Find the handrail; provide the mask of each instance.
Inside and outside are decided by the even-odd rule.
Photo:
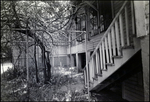
[[[123,5],[119,11],[116,15],[112,22],[106,31],[98,44],[95,49],[93,53],[87,63],[83,69],[85,69],[88,65],[90,61],[94,56],[95,55],[97,50],[104,39],[109,33],[108,33],[111,29],[115,22],[118,18],[120,14],[123,10],[125,7],[127,3],[127,1],[125,1]]]

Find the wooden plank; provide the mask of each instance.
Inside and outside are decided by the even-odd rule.
[[[90,67],[89,72],[89,79],[92,80],[94,70],[92,66],[94,66],[92,64],[92,60],[90,60],[89,65],[89,69]]]
[[[99,46],[100,56],[100,72],[102,68],[103,70],[103,60],[102,56],[103,58],[102,53],[102,45]]]
[[[105,61],[105,57],[104,46],[104,42],[102,42],[102,56],[103,60],[102,58],[103,62],[103,69],[106,70],[106,68],[105,63],[106,65]]]
[[[135,19],[134,8],[133,1],[131,1],[131,11],[132,23],[132,34],[135,35]]]
[[[98,71],[98,75],[101,75],[101,71],[100,64],[100,52],[97,52],[98,54],[98,66],[99,64]],[[97,50],[99,51],[101,49]]]
[[[125,43],[124,40],[123,28],[123,24],[122,13],[119,15],[119,21],[120,27],[120,31],[121,43],[121,47],[123,47]]]
[[[96,67],[97,71],[96,74],[100,73],[99,72],[99,60],[98,56],[99,58],[98,52],[97,50],[96,55]]]
[[[111,31],[112,44],[113,48],[113,56],[116,56],[116,49],[115,40],[114,27],[115,26],[112,26]]]
[[[129,28],[128,17],[128,13],[126,5],[125,7],[125,22],[126,30],[126,34],[127,46],[131,45],[130,44],[129,39],[129,30],[128,26]]]
[[[105,63],[109,63],[109,57],[108,50],[108,46],[107,37],[105,37],[105,41],[104,39],[105,45],[106,56],[106,60],[107,62]]]
[[[115,32],[116,38],[117,50],[118,56],[120,56],[121,55],[120,50],[120,46],[119,35],[118,22],[116,19],[115,26]]]
[[[84,85],[86,85],[87,81],[86,78],[87,80],[86,73],[86,68],[84,71],[84,83],[85,81]]]
[[[130,88],[132,87],[125,86],[125,90],[129,90],[132,94],[133,93],[140,95],[143,95],[144,91],[145,90],[141,87],[140,89],[135,87],[134,85],[135,88]]]
[[[102,37],[101,40],[96,47],[93,53],[90,58],[91,59],[94,55],[95,54],[97,49],[98,49],[99,46],[107,35],[107,34],[110,30],[112,27],[112,25],[113,27],[115,22],[118,18],[118,17],[126,5],[127,1],[125,1],[123,5],[117,14],[108,28]],[[89,59],[88,63],[90,61]]]
[[[147,35],[145,28],[145,15],[144,2],[142,1],[134,1],[134,6],[135,16],[136,30],[136,35],[137,37],[141,37]]]
[[[142,92],[135,91],[135,89],[133,93],[133,89],[129,89],[125,88],[125,93],[128,95],[133,97],[137,99],[137,102],[139,100],[143,100],[144,99],[144,95],[141,94],[137,94]],[[142,93],[144,94],[144,92]]]
[[[110,59],[110,63],[113,63],[112,58],[112,50],[111,43],[110,32],[108,34],[108,39],[109,51]]]
[[[92,68],[93,74],[92,72],[93,76],[90,77],[95,77],[95,73],[96,75],[95,71],[96,69],[94,63],[94,55],[91,61],[92,61]]]

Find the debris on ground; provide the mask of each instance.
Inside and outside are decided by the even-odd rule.
[[[2,93],[1,97],[1,101],[27,101],[27,95],[29,95],[29,101],[87,101],[86,95],[87,95],[85,87],[84,89],[84,84],[83,73],[78,73],[76,72],[74,67],[70,68],[64,68],[58,67],[57,69],[56,67],[54,73],[52,73],[52,76],[48,84],[44,84],[42,80],[38,83],[37,84],[34,78],[35,78],[35,74],[32,74],[36,72],[33,72],[33,69],[30,76],[29,87],[29,93],[27,93],[27,86],[26,73],[22,74],[19,76],[13,79],[8,80],[10,81],[5,80],[5,78],[0,78],[2,79],[1,88],[2,88],[1,93]],[[41,72],[39,72],[39,77],[42,78],[43,73]],[[22,70],[26,71],[23,69],[22,69]]]

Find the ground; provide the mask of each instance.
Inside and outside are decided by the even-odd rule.
[[[2,73],[1,82],[1,101],[27,101],[28,98],[26,97],[29,95],[29,100],[32,101],[86,101],[88,100],[87,93],[87,89],[84,88],[84,78],[83,73],[77,73],[76,69],[74,68],[68,68],[56,67],[58,68],[54,68],[51,79],[48,85],[43,83],[45,82],[41,81],[43,74],[41,71],[39,74],[40,82],[38,83],[36,83],[34,71],[32,69],[31,71],[29,89],[29,94],[27,92],[27,86],[26,77],[26,73],[22,73],[24,72],[26,72],[26,69],[23,70],[17,73],[21,73],[18,77],[13,78],[12,74],[13,74],[11,69],[3,74]],[[98,94],[92,94],[91,101],[125,101],[127,100],[123,100],[120,96],[117,96],[116,94],[109,90],[106,90]],[[7,75],[7,79],[6,77]]]
[[[52,74],[52,77],[50,82],[48,83],[50,84],[43,84],[42,80],[38,83],[36,83],[36,81],[34,77],[32,76],[30,76],[30,81],[29,94],[27,94],[27,88],[26,77],[25,75],[27,74],[22,74],[19,76],[15,78],[9,78],[11,79],[6,78],[6,76],[10,76],[10,75],[12,71],[9,71],[5,73],[5,76],[1,77],[1,101],[27,101],[27,95],[29,95],[29,100],[32,101],[79,101],[81,100],[86,101],[87,99],[85,91],[84,86],[84,84],[83,73],[77,73],[74,68],[65,68],[57,67],[59,68],[55,68],[55,70]],[[40,78],[42,75],[42,73],[40,73],[39,76]],[[79,97],[80,96],[82,97]]]

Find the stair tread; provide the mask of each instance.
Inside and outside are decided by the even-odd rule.
[[[95,74],[98,76],[102,76],[102,74]]]
[[[122,56],[111,56],[114,58],[122,58],[124,56],[120,55]]]
[[[94,84],[93,81],[89,80],[89,83]]]
[[[128,45],[130,46],[125,46],[121,47],[121,49],[125,49],[134,48],[134,46],[132,45]]]
[[[107,69],[100,69],[103,71],[107,71]]]
[[[106,63],[106,65],[112,66],[116,65],[113,63]]]
[[[98,81],[98,78],[92,77],[94,81],[95,80]]]

